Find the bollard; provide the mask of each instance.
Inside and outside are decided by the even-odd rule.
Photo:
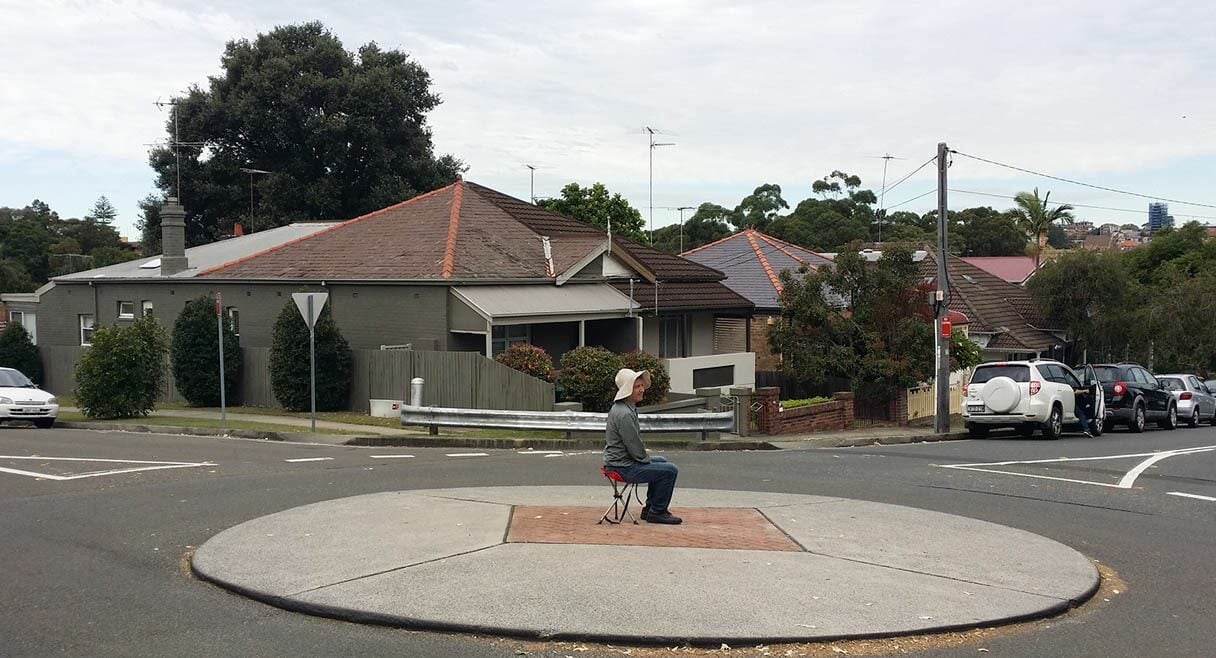
[[[735,433],[742,437],[750,436],[751,406],[753,393],[751,388],[747,387],[733,387],[729,389],[729,395],[736,400],[735,413]]]
[[[560,402],[554,404],[554,411],[568,411],[579,412],[583,411],[583,406],[581,402]],[[573,432],[568,429],[565,433],[565,440],[573,440]]]
[[[416,407],[421,407],[423,402],[424,378],[416,377],[410,381],[410,405]],[[438,435],[438,426],[432,425],[428,425],[428,435]]]

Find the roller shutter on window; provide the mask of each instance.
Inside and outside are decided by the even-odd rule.
[[[747,320],[743,318],[723,317],[715,317],[714,324],[714,354],[720,354],[746,351],[746,326]]]

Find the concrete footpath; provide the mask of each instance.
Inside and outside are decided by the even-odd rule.
[[[1084,601],[1098,589],[1099,574],[1089,559],[1062,544],[1027,532],[972,519],[900,506],[839,498],[772,493],[679,489],[672,510],[686,519],[684,526],[596,524],[612,496],[607,484],[601,487],[497,487],[386,492],[319,502],[255,519],[218,533],[194,553],[191,567],[201,579],[288,610],[358,622],[420,629],[641,644],[777,643],[902,635],[988,626],[1057,614]]]
[[[161,433],[170,432],[208,436],[224,435],[248,438],[343,445],[414,447],[452,447],[486,449],[599,449],[603,447],[602,437],[558,439],[492,437],[431,436],[421,428],[399,428],[318,420],[316,433],[309,432],[310,419],[264,414],[228,413],[230,420],[301,428],[299,432],[248,430],[123,422],[89,421],[58,422],[60,427]],[[965,432],[960,426],[943,435],[934,434],[931,427],[873,426],[846,430],[775,436],[756,435],[745,437],[724,432],[715,440],[674,439],[658,435],[648,436],[648,440],[669,449],[702,450],[744,450],[805,449],[829,447],[853,447],[878,444],[899,444],[927,441],[954,440],[966,438]],[[195,418],[219,421],[221,415],[216,411],[189,409],[153,410],[152,417]],[[71,407],[64,407],[62,411],[79,411]]]

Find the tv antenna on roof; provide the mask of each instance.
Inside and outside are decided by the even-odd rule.
[[[170,143],[173,148],[175,156],[176,185],[175,194],[180,204],[182,202],[180,146],[205,146],[205,142],[182,142],[180,138],[177,107],[182,101],[175,99],[163,102],[158,99],[154,103],[157,107],[162,109],[167,105],[172,107],[174,126],[174,137],[172,142]]]
[[[884,160],[882,180],[880,191],[880,206],[878,216],[878,242],[881,243],[881,230],[884,218],[886,181],[887,171],[890,160],[905,160],[906,158],[889,155],[891,154],[887,153],[882,156],[868,156],[872,158],[879,158]]]

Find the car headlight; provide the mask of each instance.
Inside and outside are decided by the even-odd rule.
[[[14,404],[14,402],[11,398],[0,396],[0,404]]]
[[[53,396],[51,396],[45,403],[45,404],[50,405],[57,405],[57,399]]]

